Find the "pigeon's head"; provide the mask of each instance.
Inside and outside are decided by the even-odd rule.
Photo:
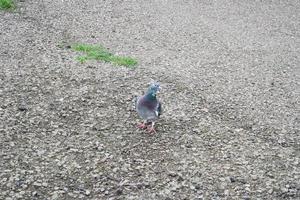
[[[161,88],[159,83],[158,82],[155,82],[151,83],[148,89],[148,93],[152,94],[154,97],[158,92],[159,94],[159,92]]]

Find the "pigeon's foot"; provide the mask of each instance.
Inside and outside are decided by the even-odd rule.
[[[150,127],[147,129],[149,134],[153,134],[157,133],[155,129],[153,128],[155,127]]]
[[[140,129],[146,129],[147,127],[148,126],[144,123],[141,123],[136,126]]]

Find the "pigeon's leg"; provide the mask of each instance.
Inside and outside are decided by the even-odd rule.
[[[155,129],[154,128],[155,122],[151,122],[151,127],[148,128],[148,132],[151,134],[153,134],[157,133]]]
[[[142,123],[138,124],[138,126],[137,127],[141,129],[146,129],[147,127],[147,120],[146,120]]]

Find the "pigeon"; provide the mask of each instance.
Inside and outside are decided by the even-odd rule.
[[[138,128],[143,129],[148,129],[149,134],[150,133],[156,133],[156,131],[154,128],[155,123],[161,115],[162,109],[161,103],[158,101],[157,97],[156,97],[160,90],[160,85],[158,82],[154,82],[152,83],[151,83],[146,93],[142,96],[136,98],[135,101],[135,108],[138,114],[144,121],[138,125]],[[149,123],[150,124],[152,125],[148,127]]]

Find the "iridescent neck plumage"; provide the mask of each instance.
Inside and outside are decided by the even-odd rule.
[[[148,91],[146,95],[147,100],[148,99],[155,100],[156,98],[156,93],[152,91]]]

